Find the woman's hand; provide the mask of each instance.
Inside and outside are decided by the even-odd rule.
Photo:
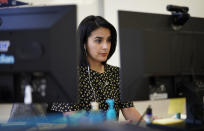
[[[65,116],[69,116],[77,112],[78,111],[71,111],[69,112],[64,112],[63,115]]]
[[[125,119],[129,122],[138,121],[141,117],[140,113],[137,111],[135,107],[128,107],[130,108],[126,108],[122,109],[122,113]]]

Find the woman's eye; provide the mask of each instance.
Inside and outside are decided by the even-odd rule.
[[[101,40],[94,40],[98,43],[101,43]]]
[[[110,36],[107,40],[107,42],[111,42],[111,38]]]

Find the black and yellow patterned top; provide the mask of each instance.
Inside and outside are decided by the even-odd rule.
[[[79,104],[58,103],[53,103],[51,107],[52,112],[53,111],[60,112],[65,112],[82,110],[83,109],[89,111],[91,108],[90,102],[95,101],[94,96],[94,92],[92,88],[93,86],[96,96],[96,100],[99,104],[99,109],[105,111],[108,109],[108,105],[106,102],[107,99],[114,99],[115,103],[114,104],[115,109],[117,113],[117,117],[119,114],[119,110],[123,108],[133,107],[133,103],[131,102],[121,103],[120,101],[119,82],[119,68],[117,67],[106,64],[104,73],[100,73],[90,69],[90,77],[92,87],[91,86],[90,85],[88,71],[88,67],[84,66],[80,66],[79,91],[80,99]]]

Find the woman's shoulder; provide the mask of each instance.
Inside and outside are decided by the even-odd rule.
[[[86,67],[88,66],[81,65],[79,66],[77,66],[77,70],[81,72],[81,71],[84,72],[85,71],[86,72],[88,68]]]
[[[77,69],[78,74],[81,76],[86,76],[88,70],[87,66],[78,66]]]
[[[107,71],[119,73],[120,68],[119,67],[107,64],[106,63],[106,67]]]
[[[120,69],[119,67],[107,64],[105,66],[107,72],[110,72],[119,73]],[[79,66],[78,69],[80,72],[81,73],[86,73],[88,69],[87,66]]]

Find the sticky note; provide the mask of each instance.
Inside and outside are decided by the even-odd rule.
[[[185,98],[175,98],[173,99],[169,99],[169,101],[168,114],[183,113],[184,113],[185,108],[186,100]]]
[[[185,121],[181,119],[168,118],[164,118],[166,119],[157,119],[153,121],[153,124],[166,125],[173,125],[177,124],[182,123]]]

